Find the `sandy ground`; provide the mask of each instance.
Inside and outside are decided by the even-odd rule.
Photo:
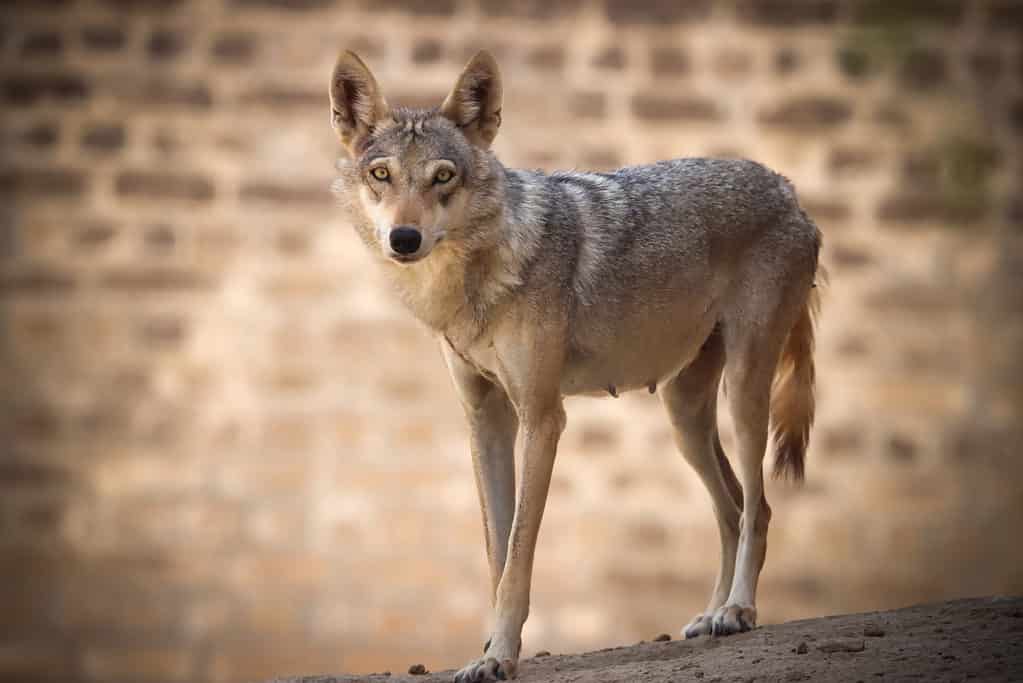
[[[883,612],[836,616],[767,626],[748,633],[724,638],[701,638],[690,641],[650,642],[575,655],[561,655],[524,658],[520,663],[519,682],[691,681],[729,683],[812,681],[1023,681],[1023,597],[970,599]],[[417,683],[450,682],[454,671],[409,676],[405,671],[361,676],[326,676],[280,679],[275,683],[351,683],[357,681],[405,681]]]

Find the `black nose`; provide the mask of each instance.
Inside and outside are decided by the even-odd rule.
[[[396,227],[390,232],[389,239],[391,247],[397,254],[408,255],[415,253],[419,248],[422,242],[422,235],[419,230],[409,227]]]

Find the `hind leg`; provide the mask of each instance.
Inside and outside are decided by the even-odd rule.
[[[713,591],[706,609],[683,628],[683,636],[690,638],[711,633],[713,614],[724,603],[731,589],[739,537],[741,494],[739,485],[720,444],[716,421],[717,396],[724,359],[723,343],[719,334],[714,333],[705,344],[696,360],[663,386],[661,396],[673,426],[676,444],[684,457],[697,473],[710,494],[719,529],[721,544],[721,562]]]
[[[724,371],[728,403],[735,427],[737,461],[742,490],[742,514],[740,519],[738,547],[732,584],[725,602],[714,614],[712,626],[714,635],[727,635],[755,628],[757,615],[755,603],[758,579],[766,557],[767,533],[771,512],[764,494],[763,462],[767,444],[771,385],[784,333],[767,335],[762,328],[745,329],[731,330],[733,337],[726,342],[727,363]]]

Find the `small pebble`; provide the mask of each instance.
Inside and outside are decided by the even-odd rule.
[[[865,628],[863,632],[866,637],[885,637],[885,631],[877,626],[869,626]]]
[[[536,652],[535,657],[547,657],[551,656],[551,652],[544,650],[543,650]]]
[[[654,642],[666,642],[671,641],[671,634],[663,633],[658,635],[654,638]]]
[[[423,664],[414,664],[408,668],[408,673],[412,675],[425,675],[429,672]]]
[[[795,651],[798,654],[808,654],[808,647],[806,642],[800,642]]]

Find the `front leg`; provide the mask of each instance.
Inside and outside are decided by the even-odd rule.
[[[521,463],[518,493],[505,564],[496,592],[494,630],[483,657],[469,664],[456,674],[456,683],[501,680],[516,676],[521,643],[521,631],[528,615],[534,553],[552,474],[558,441],[566,422],[560,392],[562,336],[550,333],[552,327],[537,324],[519,329],[537,330],[538,336],[508,340],[513,350],[504,355],[501,380],[516,405],[520,423],[518,446]]]
[[[521,631],[528,614],[534,552],[551,478],[558,440],[565,423],[564,413],[559,400],[557,405],[548,407],[540,414],[524,417],[521,432],[522,474],[505,567],[496,593],[495,628],[483,657],[464,668],[456,676],[456,683],[498,680],[515,677],[521,644]]]
[[[491,584],[491,604],[495,606],[497,590],[505,564],[515,502],[515,474],[514,451],[518,425],[517,414],[504,389],[497,384],[486,379],[460,357],[445,340],[442,346],[445,358],[471,430],[470,446],[483,523]]]

